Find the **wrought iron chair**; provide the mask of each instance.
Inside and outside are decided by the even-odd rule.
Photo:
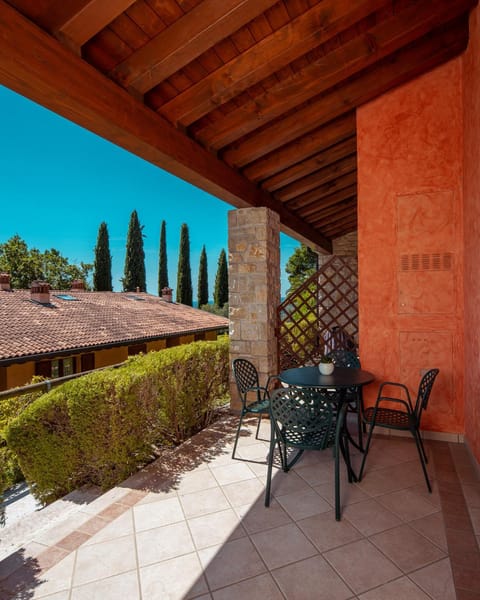
[[[395,430],[410,431],[415,440],[428,490],[431,494],[431,486],[426,467],[428,461],[420,433],[420,424],[423,411],[427,409],[428,402],[435,379],[440,369],[431,369],[424,374],[419,385],[415,406],[413,406],[408,389],[404,384],[392,382],[385,382],[380,386],[375,406],[367,408],[363,411],[363,419],[370,427],[365,450],[358,479],[361,480],[371,441],[373,431],[376,426]],[[388,386],[394,386],[405,393],[406,399],[384,395],[384,388]],[[389,408],[388,403],[395,403],[399,408]],[[381,405],[387,403],[387,407]]]
[[[359,450],[363,451],[363,434],[366,430],[362,418],[363,402],[362,389],[357,387],[353,387],[346,390],[347,411],[357,414],[358,440],[358,445],[353,439],[352,442]],[[328,354],[335,366],[350,368],[361,368],[361,364],[359,359],[355,352],[343,348],[339,348],[332,351]]]
[[[278,445],[282,470],[287,473],[296,462],[305,450],[324,450],[334,445],[335,471],[335,512],[336,520],[340,520],[340,479],[339,448],[349,466],[348,438],[343,439],[343,421],[345,417],[346,403],[337,414],[335,402],[330,399],[328,392],[322,393],[315,389],[311,388],[288,387],[274,390],[270,398],[270,409],[271,433],[265,496],[265,507],[270,505],[272,470],[275,452],[275,446]],[[296,450],[289,461],[289,448]]]
[[[260,387],[258,372],[254,364],[246,359],[238,358],[233,360],[232,366],[234,377],[242,405],[234,446],[232,454],[234,460],[243,419],[247,414],[258,415],[258,422],[256,434],[256,439],[258,439],[259,432],[262,416],[269,414],[269,387],[272,381],[279,378],[274,375],[269,376],[265,385]],[[253,401],[250,396],[254,397]]]

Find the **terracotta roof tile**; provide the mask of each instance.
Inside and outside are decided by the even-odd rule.
[[[0,291],[0,361],[65,350],[102,345],[136,342],[144,340],[222,329],[228,327],[228,319],[181,304],[167,302],[158,297],[145,293],[66,291],[50,291],[50,305],[43,305],[31,300],[29,290]],[[72,295],[76,300],[61,299],[60,294]]]

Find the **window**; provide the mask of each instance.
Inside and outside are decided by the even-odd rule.
[[[75,367],[75,356],[62,359],[54,359],[50,361],[40,361],[35,364],[35,374],[40,375],[46,378],[57,378],[74,374],[76,370]]]
[[[136,355],[140,353],[146,353],[146,344],[135,344],[137,345],[132,345],[128,347],[128,356],[131,356]]]

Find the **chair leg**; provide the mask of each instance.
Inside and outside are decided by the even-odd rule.
[[[424,453],[423,445],[421,439],[417,430],[412,430],[412,433],[415,440],[422,468],[427,486],[429,493],[432,493],[432,490],[427,471],[423,453]]]
[[[361,481],[365,464],[369,449],[371,441],[373,430],[375,426],[375,422],[372,422],[368,435],[366,446],[365,445],[363,457],[360,470],[358,476],[358,481]]]
[[[269,507],[270,505],[271,484],[272,470],[274,456],[275,446],[275,434],[273,426],[271,432],[270,448],[268,460],[267,479],[266,483],[265,498],[265,507]],[[281,458],[282,462],[283,465],[283,458]]]
[[[240,416],[239,423],[237,429],[235,441],[233,450],[232,455],[232,459],[235,459],[235,454],[238,442],[238,440],[240,432],[244,414],[243,411]]]
[[[357,423],[359,448],[362,453],[364,451],[363,440],[363,434],[362,425],[364,426],[362,418],[360,406],[358,404],[357,407]]]
[[[426,454],[422,439],[419,431],[417,429],[418,438],[422,452],[424,459],[425,463],[428,464],[428,458]]]
[[[262,413],[259,414],[259,415],[257,427],[255,439],[259,440],[258,439],[259,433],[262,416]]]

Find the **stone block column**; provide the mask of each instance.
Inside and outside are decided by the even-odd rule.
[[[261,207],[232,210],[228,214],[229,238],[229,306],[230,328],[230,362],[237,357],[246,358],[254,363],[259,373],[260,385],[264,384],[268,375],[277,373],[277,346],[275,334],[276,320],[276,309],[280,302],[280,252],[279,241],[280,223],[278,214],[266,208]],[[231,372],[230,386],[232,410],[238,411],[240,407],[237,389]]]

